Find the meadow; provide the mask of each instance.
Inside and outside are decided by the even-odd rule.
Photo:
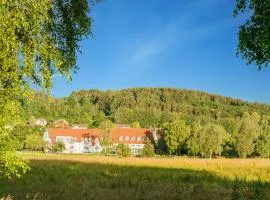
[[[139,158],[135,157],[123,158],[108,156],[74,155],[52,154],[24,154],[19,156],[28,161],[32,171],[18,179],[8,180],[1,180],[0,185],[0,197],[11,195],[15,199],[81,199],[181,199],[185,200],[192,199],[270,199],[270,160],[264,159],[227,159],[223,158],[211,159],[205,159],[182,157],[171,157]]]

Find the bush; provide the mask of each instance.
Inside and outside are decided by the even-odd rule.
[[[119,156],[123,157],[127,157],[131,155],[131,149],[127,146],[129,145],[122,144],[118,144],[116,151]]]
[[[134,123],[130,124],[130,127],[133,128],[141,128],[141,127],[139,122],[132,122]]]
[[[63,143],[61,142],[56,142],[52,147],[53,152],[62,152],[63,151],[65,147]]]
[[[29,171],[30,169],[24,161],[20,160],[14,148],[11,140],[9,136],[9,132],[4,132],[4,130],[0,128],[0,180],[4,178],[10,178],[19,177]]]
[[[25,144],[25,148],[31,150],[35,150],[39,151],[44,150],[45,146],[46,148],[46,143],[40,135],[36,134],[31,134],[26,137]]]
[[[153,155],[155,154],[154,147],[151,142],[149,138],[148,137],[145,141],[145,144],[142,152],[142,156],[149,157],[155,156]]]
[[[236,177],[232,185],[232,187],[231,200],[240,200],[244,199],[257,200],[263,200],[264,198],[264,193],[260,186],[261,185],[252,184],[254,185],[248,185],[245,180],[241,180],[237,177]]]

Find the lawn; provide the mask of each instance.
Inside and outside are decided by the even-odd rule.
[[[83,155],[78,155],[30,154],[28,155],[21,155],[23,159],[29,160],[29,164],[32,168],[30,172],[21,178],[14,180],[2,180],[0,183],[0,197],[10,195],[15,199],[93,199],[185,199],[231,199],[231,195],[233,188],[241,193],[243,199],[254,198],[254,194],[257,193],[265,199],[270,199],[270,160],[258,159],[214,159],[210,160],[194,158],[185,158],[181,157],[173,158],[125,158]],[[239,182],[235,181],[236,176],[244,181]]]

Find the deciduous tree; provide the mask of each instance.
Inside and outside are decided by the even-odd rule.
[[[259,117],[257,113],[253,113],[252,115],[249,115],[249,113],[244,113],[241,119],[240,124],[239,130],[236,136],[236,145],[235,143],[236,150],[238,153],[240,157],[244,158],[253,153],[255,145],[255,143],[259,135],[259,126],[258,121],[259,123]]]
[[[164,124],[163,129],[165,137],[165,140],[168,147],[169,152],[172,153],[179,153],[179,152],[181,148],[184,144],[186,140],[190,133],[190,127],[186,125],[185,121],[181,120],[175,120],[177,121],[169,122]]]
[[[43,88],[48,89],[52,88],[52,78],[54,74],[59,74],[70,79],[71,72],[78,69],[76,62],[77,56],[79,49],[79,42],[90,34],[91,20],[89,16],[89,4],[88,0],[83,0],[79,1],[73,0],[66,1],[60,0],[29,0],[25,1],[9,0],[0,0],[0,47],[1,51],[0,56],[0,133],[6,135],[3,137],[9,137],[8,133],[7,126],[13,126],[20,118],[19,109],[22,97],[27,97],[29,87],[31,82]],[[15,176],[20,171],[15,168],[13,171],[5,172],[11,166],[18,166],[18,168],[24,166],[18,159],[11,148],[6,148],[5,143],[2,142],[0,149],[1,154],[0,158],[0,162],[5,167],[0,170],[0,173],[7,174],[14,172]],[[6,160],[7,156],[14,160]]]
[[[146,138],[142,153],[142,155],[146,157],[150,157],[154,156],[155,152],[153,144],[152,144],[150,139],[148,138]]]
[[[260,135],[257,141],[256,147],[257,151],[260,155],[262,157],[270,158],[270,128],[269,121],[265,119],[263,121],[262,119],[261,126]]]
[[[113,143],[111,136],[112,127],[113,128],[116,126],[111,122],[113,121],[107,120],[106,120],[102,122],[101,123],[99,127],[100,128],[102,133],[101,144],[103,147],[104,151],[107,156],[108,153],[108,149]]]
[[[198,140],[200,140],[199,144],[200,154],[205,157],[209,157],[211,159],[213,154],[221,155],[223,149],[222,144],[223,146],[226,136],[226,132],[224,128],[222,126],[211,123],[209,123],[205,125],[199,135],[200,139]]]
[[[128,145],[121,143],[120,145],[119,143],[116,149],[118,155],[122,157],[127,157],[131,155],[131,150],[128,146]]]
[[[41,151],[42,150],[46,147],[46,143],[40,135],[36,134],[32,134],[27,136],[26,135],[25,146],[26,149],[35,150]]]
[[[238,41],[238,50],[237,54],[241,55],[247,62],[248,64],[255,63],[260,70],[262,66],[268,66],[270,61],[270,0],[237,0],[237,6],[235,10],[234,15],[235,17],[241,13],[245,13],[248,18],[243,25],[239,26]]]
[[[193,155],[198,155],[199,151],[200,142],[200,138],[201,126],[199,122],[197,121],[195,121],[191,126],[190,136],[189,137],[187,141],[188,154]]]

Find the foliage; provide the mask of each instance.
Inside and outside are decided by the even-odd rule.
[[[245,13],[248,17],[244,24],[239,27],[239,31],[238,38],[239,36],[238,49],[238,53],[245,59],[246,59],[248,64],[255,63],[260,70],[263,65],[268,66],[270,59],[270,1],[268,0],[237,0],[237,6],[234,13],[235,16],[239,15],[241,12]]]
[[[118,144],[116,150],[117,154],[122,157],[127,157],[131,155],[131,150],[128,146],[128,145],[121,143],[122,144]]]
[[[115,128],[115,126],[111,120],[104,120],[106,121],[102,121],[99,126],[100,129],[110,129]]]
[[[150,139],[148,138],[147,137],[144,143],[143,151],[142,152],[142,156],[149,157],[150,157],[154,156],[155,152],[154,150],[154,146],[152,144]]]
[[[221,154],[223,150],[223,146],[226,136],[226,132],[224,128],[222,126],[211,123],[210,123],[203,127],[203,128],[199,136],[199,149],[200,153],[202,156],[211,158],[213,154],[221,155],[219,154]]]
[[[270,115],[270,106],[264,104],[250,103],[235,99],[205,93],[197,91],[163,88],[133,88],[116,91],[82,90],[77,92],[73,92],[69,97],[61,98],[56,98],[46,95],[41,92],[36,92],[32,93],[32,97],[27,101],[23,101],[23,116],[26,122],[32,116],[45,119],[50,123],[56,119],[66,119],[70,124],[77,123],[90,124],[90,127],[97,128],[101,122],[107,119],[117,123],[130,124],[134,122],[138,122],[142,128],[153,127],[162,127],[163,123],[174,121],[179,119],[184,120],[190,125],[195,120],[199,120],[203,124],[210,122],[215,122],[218,114],[219,116],[219,121],[229,133],[235,130],[239,118],[243,112],[256,112],[261,115]],[[69,99],[72,97],[72,101]]]
[[[176,120],[178,121],[169,122],[164,124],[163,129],[165,136],[165,140],[168,146],[168,149],[170,153],[179,153],[180,150],[183,146],[190,133],[190,127],[185,124],[185,121],[181,120]]]
[[[44,118],[49,122],[48,126],[51,127],[55,119],[66,119],[70,124],[77,123],[89,124],[89,128],[98,128],[104,121],[109,120],[113,123],[123,123],[132,124],[134,122],[138,122],[142,128],[157,128],[162,131],[163,124],[172,123],[179,120],[185,121],[186,126],[190,126],[191,133],[182,145],[175,153],[179,153],[193,155],[200,155],[198,151],[200,131],[195,130],[198,125],[200,130],[209,123],[214,123],[218,125],[223,126],[227,133],[227,138],[223,146],[223,151],[222,155],[233,157],[237,156],[240,148],[245,145],[242,141],[250,144],[239,136],[244,134],[243,123],[244,113],[256,113],[253,117],[260,125],[263,119],[270,116],[270,106],[265,104],[250,103],[239,100],[201,92],[197,91],[163,88],[133,88],[124,90],[112,91],[85,90],[74,92],[68,97],[56,99],[41,92],[31,92],[31,98],[22,102],[21,118],[26,122],[33,116],[36,118]],[[256,137],[251,142],[251,154],[259,156],[262,152],[258,150],[258,142],[264,141],[260,130],[263,126],[258,126],[258,129],[251,130]],[[160,149],[161,153],[168,153],[168,149],[169,145],[165,143],[165,136],[163,132],[155,147]],[[23,141],[24,135],[28,135],[26,127],[21,134],[14,130],[14,140],[18,136],[18,141]],[[256,143],[256,149],[254,148]]]
[[[84,38],[88,36],[90,32],[91,20],[88,14],[89,10],[89,2],[86,0],[77,1],[49,0],[30,0],[26,1],[6,0],[1,0],[0,7],[0,47],[1,51],[0,56],[0,69],[1,73],[0,80],[0,124],[1,134],[7,132],[3,130],[7,126],[13,126],[20,120],[20,105],[29,95],[29,88],[31,83],[38,85],[42,88],[49,89],[52,87],[52,78],[54,74],[59,74],[70,79],[71,72],[77,70],[76,60],[79,47],[79,42]],[[2,159],[2,164],[6,166],[5,169],[14,166],[23,167],[16,158],[15,152],[10,150],[5,153],[11,155],[9,160]],[[12,173],[12,171],[4,172],[0,172],[6,174]],[[12,170],[17,175],[19,171]]]
[[[130,124],[130,127],[133,128],[141,128],[140,123],[138,122],[134,122]]]
[[[241,119],[240,123],[240,127],[237,135],[236,136],[236,147],[235,147],[240,157],[244,158],[253,153],[255,146],[255,141],[258,139],[259,135],[259,126],[258,121],[259,123],[259,118],[258,114],[254,113],[251,115],[248,113],[244,113],[244,114]]]
[[[94,121],[92,123],[92,127],[95,128],[100,127],[100,124],[107,119],[106,118],[106,117],[104,113],[102,112],[97,113],[96,115],[94,115],[93,119],[94,117]]]
[[[269,121],[265,119],[261,122],[261,130],[259,138],[258,137],[256,148],[258,153],[263,157],[269,158],[270,156],[270,128]]]
[[[241,197],[243,193],[244,184],[245,184],[243,180],[241,180],[237,177],[236,177],[232,185],[232,189],[231,200],[240,200],[243,198]]]
[[[16,154],[16,153],[12,145],[9,135],[7,134],[7,130],[1,130],[0,128],[0,179],[6,178],[19,177],[23,174],[30,170],[28,166],[27,166],[25,162],[21,161]]]
[[[28,149],[32,150],[36,150],[40,151],[45,149],[46,147],[46,143],[43,139],[42,136],[41,136],[37,134],[32,134],[27,136],[26,135],[25,144],[25,148]]]
[[[63,143],[64,142],[59,142],[59,141],[55,143],[52,147],[53,152],[62,152],[64,150],[65,146]]]
[[[39,126],[32,126],[29,124],[28,124],[21,123],[17,125],[11,130],[11,134],[10,137],[14,146],[16,150],[23,150],[27,147],[25,147],[26,139],[29,135],[38,135],[41,137],[44,132],[44,128]]]
[[[232,187],[231,199],[234,200],[244,200],[248,199],[253,200],[261,200],[265,199],[264,196],[264,194],[259,185],[261,183],[251,185],[251,186],[247,184],[245,180],[240,179],[237,176],[233,182]]]
[[[195,121],[191,126],[190,136],[189,137],[187,141],[188,154],[191,155],[198,155],[200,151],[199,147],[200,143],[200,136],[201,126],[199,122],[197,121]]]
[[[103,149],[106,155],[108,154],[108,148],[110,148],[113,143],[111,136],[112,127],[113,129],[115,126],[110,120],[106,120],[100,123],[101,134],[102,132],[101,144],[103,147]]]

